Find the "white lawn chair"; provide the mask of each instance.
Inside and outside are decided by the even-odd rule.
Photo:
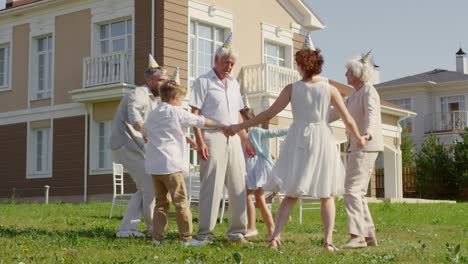
[[[302,223],[303,210],[320,210],[320,201],[317,200],[307,196],[302,196],[298,198],[299,202],[299,224],[303,224]],[[306,200],[308,202],[303,202]]]
[[[188,176],[185,177],[185,180],[187,188],[188,198],[187,196],[188,204],[189,208],[191,208],[191,204],[194,203],[199,203],[200,187],[200,173],[196,166],[192,165],[190,165],[190,170]],[[223,221],[224,214],[227,198],[227,192],[226,188],[224,188],[223,193],[223,195],[221,203],[221,216],[219,222],[220,223],[224,222]]]
[[[228,202],[228,192],[226,188],[227,187],[223,187],[223,190],[221,204],[221,215],[219,221],[220,224],[223,223],[224,214],[225,212],[226,202]]]
[[[123,166],[122,164],[114,163],[113,161],[113,191],[112,206],[111,206],[109,219],[112,219],[114,207],[116,202],[118,202],[119,208],[119,215],[121,218],[122,214],[122,207],[127,205],[133,194],[125,194],[124,191],[124,173]]]

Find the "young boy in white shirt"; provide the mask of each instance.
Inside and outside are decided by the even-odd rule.
[[[186,88],[179,86],[175,80],[171,80],[164,83],[160,88],[161,104],[154,110],[150,114],[144,126],[144,131],[148,138],[145,166],[148,173],[152,175],[153,184],[156,195],[156,204],[153,217],[153,243],[160,244],[164,241],[169,205],[169,194],[172,199],[172,201],[176,208],[176,220],[180,237],[180,243],[184,245],[193,246],[200,246],[205,244],[204,242],[192,239],[192,215],[187,203],[187,193],[183,175],[183,172],[188,172],[189,166],[187,159],[186,139],[183,128],[196,126],[197,127],[224,128],[224,126],[218,124],[202,116],[195,115],[185,110],[181,107],[183,99],[187,92]]]

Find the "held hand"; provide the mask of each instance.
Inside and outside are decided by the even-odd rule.
[[[148,137],[147,136],[143,136],[144,142],[147,143],[148,143]]]
[[[198,155],[203,159],[201,160],[208,160],[209,154],[207,145],[203,142],[204,143],[199,143],[198,146],[197,151]]]
[[[252,145],[249,140],[245,140],[243,143],[244,150],[248,157],[250,158],[254,157],[256,153],[255,154],[255,149]]]
[[[198,148],[198,146],[196,142],[190,137],[186,137],[187,143],[189,143],[194,150],[197,150]]]
[[[224,134],[227,136],[233,136],[241,130],[242,129],[238,126],[240,125],[230,125],[232,126],[225,127],[223,130]]]
[[[357,143],[357,147],[359,148],[363,148],[367,143],[369,139],[369,136],[367,135],[363,135],[365,136],[361,136],[359,141]]]

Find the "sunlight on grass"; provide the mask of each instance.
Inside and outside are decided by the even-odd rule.
[[[287,225],[283,237],[283,248],[279,251],[267,250],[266,231],[261,220],[257,224],[261,235],[252,239],[253,245],[245,247],[228,243],[225,234],[227,227],[226,223],[216,226],[214,243],[205,247],[195,248],[185,247],[178,244],[178,234],[174,219],[170,218],[167,243],[159,246],[152,244],[150,238],[115,239],[115,232],[120,222],[119,218],[108,219],[110,203],[70,204],[16,204],[2,203],[0,207],[0,263],[171,263],[407,263],[466,263],[468,243],[468,204],[370,204],[376,226],[380,247],[357,250],[341,250],[334,254],[327,254],[322,250],[323,238],[319,211],[305,211],[303,224],[299,226],[296,207],[291,222]],[[337,223],[335,229],[335,244],[340,245],[346,241],[346,216],[342,201],[337,203]],[[193,229],[197,230],[196,222]],[[193,218],[197,217],[196,211]]]

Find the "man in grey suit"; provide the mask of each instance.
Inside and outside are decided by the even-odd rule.
[[[343,246],[343,248],[358,248],[378,245],[375,233],[375,227],[368,206],[366,196],[368,186],[378,153],[383,150],[383,143],[380,104],[380,99],[376,90],[369,81],[374,71],[373,66],[369,61],[369,53],[362,57],[352,60],[346,65],[347,69],[346,75],[348,84],[352,86],[356,91],[349,96],[347,103],[347,108],[357,125],[361,135],[367,135],[369,139],[368,143],[362,148],[358,148],[354,139],[348,134],[348,146],[347,150],[349,154],[346,169],[344,200],[348,219],[348,231],[350,238]]]
[[[158,67],[150,67],[144,72],[145,81],[145,85],[137,87],[131,92],[124,96],[121,101],[113,121],[110,140],[110,145],[114,162],[123,164],[136,184],[137,188],[137,192],[133,195],[128,205],[126,212],[116,236],[121,237],[137,236],[138,238],[145,235],[137,230],[137,226],[140,221],[142,214],[146,223],[148,235],[152,233],[152,222],[154,206],[154,192],[151,177],[145,170],[145,152],[144,141],[141,131],[143,125],[151,111],[156,108],[160,101],[158,90],[163,81],[167,79],[165,72],[159,65],[154,65]]]

